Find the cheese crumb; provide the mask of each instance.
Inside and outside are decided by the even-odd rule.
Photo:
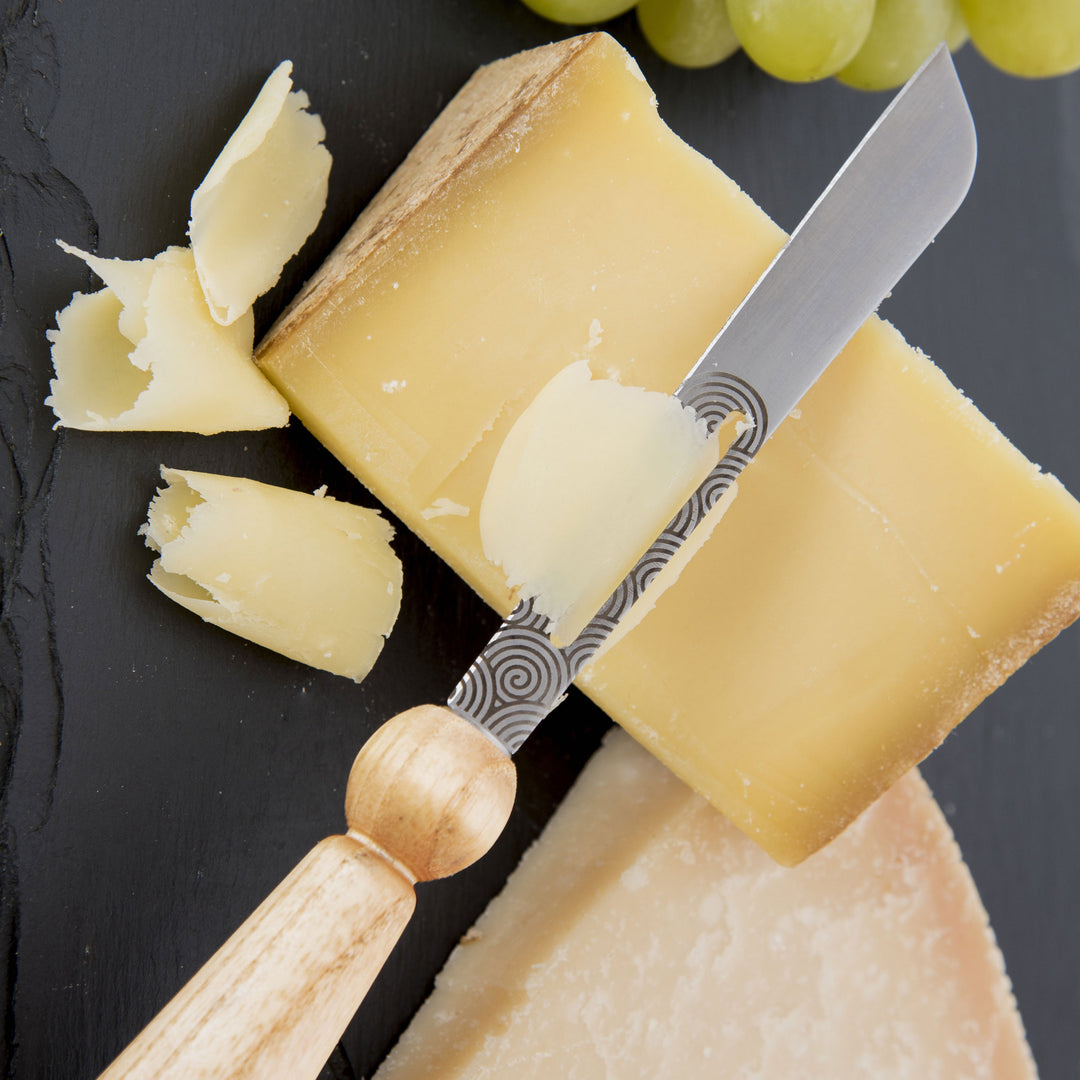
[[[589,327],[589,338],[586,346],[587,350],[592,350],[602,343],[603,333],[603,328],[599,319],[593,318]]]
[[[420,511],[421,515],[425,520],[445,516],[458,516],[465,517],[469,515],[470,508],[455,502],[447,497],[441,497],[434,499],[431,505]]]

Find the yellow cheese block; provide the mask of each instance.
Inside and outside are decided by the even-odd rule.
[[[641,1077],[865,1080],[869,1077],[916,1080],[932,1077],[1034,1080],[1035,1070],[987,917],[942,814],[916,771],[905,777],[843,837],[793,871],[780,868],[622,732],[613,732],[506,885],[438,974],[434,991],[376,1075],[376,1080],[506,1080],[594,1080]]]
[[[608,713],[778,859],[794,864],[836,835],[940,740],[983,697],[1080,612],[1080,507],[1058,483],[1022,457],[931,364],[881,321],[871,319],[722,502],[723,521],[644,620],[586,672],[579,683]],[[481,68],[444,112],[258,349],[258,361],[304,423],[403,520],[504,614],[512,601],[501,572],[484,558],[476,519],[492,463],[509,428],[544,384],[568,363],[587,358],[595,375],[671,392],[779,249],[784,235],[725,175],[667,130],[635,63],[611,38],[589,34]]]

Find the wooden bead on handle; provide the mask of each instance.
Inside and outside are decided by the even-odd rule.
[[[420,706],[389,720],[371,738],[354,761],[346,793],[347,834],[322,840],[113,1063],[99,1080],[301,1080],[316,1078],[405,926],[415,906],[414,882],[453,874],[485,854],[503,829],[513,805],[517,777],[509,756],[479,729],[442,707]]]
[[[501,833],[511,812],[516,788],[516,771],[507,753],[471,723],[438,706],[424,705],[403,712],[377,730],[356,758],[350,773],[346,796],[346,817],[351,834],[365,836],[402,863],[417,881],[433,880],[454,874],[483,856]]]

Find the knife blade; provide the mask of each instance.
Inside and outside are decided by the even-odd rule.
[[[101,1079],[299,1080],[316,1077],[412,914],[415,882],[452,874],[480,857],[501,833],[513,804],[516,778],[510,756],[563,695],[574,677],[816,379],[960,204],[974,174],[975,138],[970,113],[947,51],[941,46],[886,109],[675,393],[713,428],[737,411],[745,423],[725,455],[572,644],[559,648],[548,638],[546,621],[526,599],[504,622],[442,707],[424,705],[392,717],[369,739],[352,765],[346,795],[347,834],[322,841],[109,1067]]]
[[[871,128],[674,393],[714,430],[734,411],[743,415],[742,431],[720,461],[574,641],[562,648],[551,642],[548,620],[525,598],[506,619],[449,696],[448,708],[491,734],[508,753],[514,753],[564,694],[570,683],[774,431],[957,209],[971,184],[976,158],[975,127],[947,48],[942,44],[913,76]]]

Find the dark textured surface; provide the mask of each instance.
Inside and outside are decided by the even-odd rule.
[[[91,285],[85,269],[52,246],[56,235],[108,255],[147,256],[184,239],[189,197],[273,65],[286,56],[325,122],[335,162],[327,211],[320,229],[257,312],[263,329],[477,64],[561,35],[511,0],[436,0],[158,4],[119,0],[107,4],[6,3],[0,59],[0,422],[3,426],[0,663],[0,877],[0,1062],[7,1078],[93,1078],[315,841],[340,826],[342,788],[352,754],[381,719],[408,705],[443,697],[494,625],[491,615],[409,534],[399,535],[407,572],[404,613],[381,661],[362,687],[309,670],[204,625],[146,585],[150,556],[137,536],[160,464],[238,474],[369,503],[372,499],[301,429],[226,436],[57,434],[42,403],[50,370],[44,330],[73,291]],[[1080,286],[1080,78],[1026,84],[990,70],[969,48],[958,59],[982,141],[976,183],[957,217],[883,309],[1023,450],[1080,492],[1080,387],[1076,301]],[[924,769],[951,821],[993,919],[1044,1078],[1080,1074],[1080,889],[1077,692],[1080,688],[1080,633],[1073,630],[1047,648],[950,737]],[[678,72],[648,55],[629,16],[611,27],[641,61],[669,124],[737,179],[783,226],[792,227],[885,102],[831,84],[794,88],[765,78],[739,57],[709,72]],[[492,855],[457,879],[424,888],[417,917],[324,1075],[339,1078],[368,1075],[424,996],[444,956],[515,863],[596,742],[606,720],[574,694],[521,753],[522,794],[509,830]]]

